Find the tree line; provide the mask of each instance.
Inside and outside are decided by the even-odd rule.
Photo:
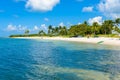
[[[17,36],[24,36],[22,37],[27,36],[80,36],[95,35],[93,36],[100,35],[106,35],[113,34],[113,31],[117,33],[120,33],[120,18],[118,18],[114,20],[106,20],[102,22],[104,23],[100,24],[97,22],[93,22],[93,24],[91,25],[87,23],[89,22],[85,21],[83,23],[75,25],[70,26],[70,28],[68,28],[65,26],[60,26],[54,27],[51,25],[48,26],[48,32],[43,32],[45,31],[41,30],[36,34],[29,34],[30,32],[29,30],[25,30],[25,34],[23,35],[16,35]],[[11,35],[10,37],[14,37],[15,35]]]

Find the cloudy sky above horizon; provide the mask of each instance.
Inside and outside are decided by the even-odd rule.
[[[67,26],[69,27],[70,25],[79,24],[83,22],[84,21],[88,21],[89,24],[92,24],[93,22],[97,22],[100,24],[101,24],[103,20],[110,19],[114,19],[120,17],[120,9],[119,11],[120,5],[120,0],[0,0],[0,36],[7,36],[11,34],[19,34],[24,33],[25,30],[28,29],[32,32],[30,33],[35,33],[42,29],[45,31],[47,31],[47,27],[48,25],[59,26],[59,25],[63,26]]]

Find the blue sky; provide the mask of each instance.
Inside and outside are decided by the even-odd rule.
[[[108,19],[114,19],[118,17],[120,17],[120,13],[119,9],[120,5],[120,0],[1,0],[0,3],[0,36],[8,36],[11,34],[18,34],[25,33],[23,32],[27,29],[29,29],[31,33],[36,33],[40,30],[42,29],[46,31],[48,25],[59,26],[59,25],[63,26],[65,25],[69,27],[71,25],[81,23],[84,21],[88,21],[90,25],[91,24],[96,21],[97,22],[101,24],[103,20]],[[109,7],[107,6],[112,5]]]

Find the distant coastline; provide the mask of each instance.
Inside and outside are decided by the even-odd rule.
[[[79,38],[78,36],[78,38],[72,37],[73,38],[61,37],[15,37],[13,38],[22,39],[31,39],[44,40],[55,40],[68,41],[78,42],[87,43],[100,44],[107,45],[120,46],[120,39],[118,38],[109,38],[101,37],[95,38],[89,37],[91,38],[83,37]]]
[[[120,46],[120,18],[118,18],[114,20],[106,20],[102,22],[104,23],[100,24],[97,22],[92,22],[94,23],[90,25],[87,21],[84,21],[84,22],[80,24],[72,25],[68,28],[67,26],[55,26],[49,25],[48,27],[48,31],[41,30],[38,32],[34,34],[32,34],[31,35],[30,30],[25,30],[24,34],[15,35],[11,35],[8,37],[15,38],[32,39],[41,39],[56,40],[71,41],[80,42],[91,43],[100,44],[113,45]]]

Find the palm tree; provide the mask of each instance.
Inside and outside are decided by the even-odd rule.
[[[84,21],[83,25],[85,25],[85,35],[88,34],[88,28],[89,26],[87,21]]]
[[[48,33],[49,35],[52,31],[51,32],[52,28],[52,25],[49,25],[48,29]]]
[[[111,34],[113,29],[114,23],[112,20],[105,20],[102,25],[103,26],[105,31],[105,36],[107,34]]]
[[[118,27],[120,23],[120,18],[117,18],[115,21],[115,23]]]
[[[98,27],[98,23],[96,22],[93,23],[93,24],[94,36],[96,35],[96,28]]]
[[[42,30],[37,33],[40,35],[40,36],[44,34],[44,31]]]
[[[67,30],[66,26],[62,27],[61,28],[61,29],[59,33],[61,35],[67,35]]]
[[[58,33],[59,32],[59,28],[57,27],[55,27],[55,32]]]
[[[107,33],[107,29],[106,31],[107,25],[107,21],[104,21],[102,24],[102,28],[103,28],[105,36]]]
[[[29,30],[25,30],[25,34],[28,35],[30,31]]]
[[[66,26],[63,27],[64,31],[64,35],[67,35],[68,32]]]
[[[59,26],[59,32],[62,28],[62,26]]]
[[[57,27],[55,27],[55,34],[58,35],[59,33],[59,28]]]
[[[88,25],[88,22],[86,21],[85,20],[83,24]]]
[[[53,35],[55,32],[55,28],[50,29],[53,31],[51,31]]]

